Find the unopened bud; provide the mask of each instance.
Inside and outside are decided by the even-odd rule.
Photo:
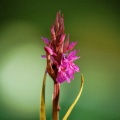
[[[44,48],[47,53],[47,54],[56,56],[56,55],[50,47],[44,47]]]
[[[63,43],[65,39],[66,34],[62,34],[60,38],[60,40],[59,44]]]
[[[56,39],[55,33],[54,26],[52,26],[51,31],[51,33],[53,40],[57,40]]]

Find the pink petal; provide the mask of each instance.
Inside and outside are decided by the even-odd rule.
[[[66,81],[66,82],[70,83],[70,79],[66,74],[65,72],[61,71],[57,73],[59,74],[58,75],[56,79],[57,82],[61,83]]]
[[[46,58],[46,55],[43,55],[40,57],[45,58]]]
[[[77,43],[78,42],[71,42],[68,47],[67,50],[72,50],[74,48]]]
[[[78,66],[76,64],[74,67],[76,72],[80,72],[80,70]]]
[[[70,83],[70,79],[68,78],[65,80],[69,83]]]
[[[46,46],[45,48],[44,46],[44,48],[47,53],[47,54],[51,55],[55,55],[56,57],[56,55],[51,48]]]
[[[68,55],[67,58],[69,61],[73,61],[80,58],[81,57],[76,56],[76,53],[79,51],[73,50],[75,51],[71,51]]]
[[[76,65],[72,62],[71,61],[70,67],[75,73],[75,71],[78,72],[80,71],[78,66]]]
[[[41,37],[41,38],[44,42],[47,46],[49,44],[49,40],[47,38]]]

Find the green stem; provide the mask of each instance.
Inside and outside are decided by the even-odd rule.
[[[54,82],[54,87],[53,98],[53,102],[52,100],[53,104],[53,108],[52,113],[53,120],[59,120],[59,112],[60,108],[59,105],[59,101],[60,87],[60,83],[58,83]]]

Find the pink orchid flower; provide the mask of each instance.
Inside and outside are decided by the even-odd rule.
[[[71,51],[75,46],[78,43],[76,42],[69,42],[69,34],[66,38],[66,34],[64,32],[64,19],[60,12],[58,12],[56,18],[55,22],[54,23],[51,28],[51,40],[50,40],[46,38],[42,37],[42,39],[46,45],[44,48],[46,52],[46,55],[43,55],[42,57],[47,59],[47,71],[52,78],[53,78],[54,82],[56,82],[61,83],[66,81],[66,82],[70,83],[71,79],[74,79],[74,76],[75,72],[79,72],[80,71],[78,66],[76,65],[75,65],[74,61],[80,57],[77,57],[76,55],[77,51],[75,50]]]

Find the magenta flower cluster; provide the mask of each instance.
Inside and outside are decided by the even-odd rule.
[[[68,81],[66,82],[70,83],[71,79],[74,79],[74,76],[75,72],[79,72],[80,71],[78,66],[76,65],[75,65],[74,61],[79,58],[76,54],[78,51],[75,50],[71,51],[77,43],[78,42],[69,42],[69,34],[66,38],[66,34],[64,32],[64,19],[60,12],[58,12],[56,18],[56,19],[54,23],[51,28],[51,40],[49,40],[46,38],[42,37],[42,39],[46,45],[44,48],[46,52],[46,55],[41,56],[47,59],[47,71],[52,78],[53,78],[54,82],[63,83],[61,82]]]

